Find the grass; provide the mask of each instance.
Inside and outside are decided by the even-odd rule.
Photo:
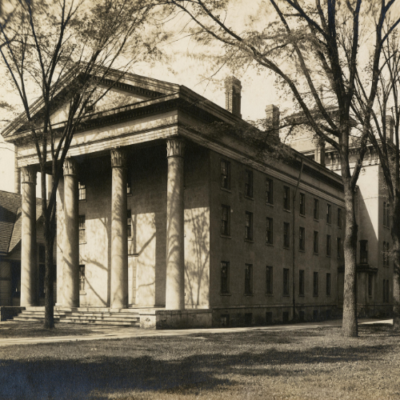
[[[292,331],[252,331],[240,333],[225,333],[184,336],[136,338],[132,339],[16,346],[0,348],[0,399],[132,399],[138,400],[153,399],[171,400],[190,399],[217,399],[242,400],[265,399],[272,400],[323,399],[380,400],[400,398],[400,335],[392,332],[390,325],[364,325],[360,327],[360,337],[356,339],[342,338],[339,328],[332,327]]]

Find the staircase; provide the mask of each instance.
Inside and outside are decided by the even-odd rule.
[[[140,318],[137,310],[129,309],[114,310],[107,308],[65,308],[55,307],[54,312],[54,318],[56,323],[71,324],[76,324],[114,326],[140,327]],[[13,318],[13,321],[34,322],[43,322],[45,313],[44,307],[26,307],[26,310],[22,311],[18,316]]]

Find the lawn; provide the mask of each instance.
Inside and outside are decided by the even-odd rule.
[[[360,326],[360,337],[356,339],[342,338],[339,328],[333,327],[292,331],[262,331],[256,330],[243,333],[226,333],[168,337],[154,337],[84,342],[16,346],[0,348],[0,398],[37,399],[164,399],[170,400],[189,399],[265,399],[269,400],[292,399],[379,399],[400,399],[400,335],[392,333],[390,325]]]

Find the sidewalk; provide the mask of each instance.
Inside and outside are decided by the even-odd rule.
[[[225,328],[197,329],[167,330],[147,330],[135,328],[124,328],[112,327],[93,329],[100,332],[86,335],[53,336],[51,337],[30,337],[4,338],[0,339],[0,347],[19,345],[25,345],[70,342],[118,339],[153,337],[184,336],[190,335],[209,334],[236,333],[250,331],[289,331],[309,329],[314,329],[330,327],[341,327],[341,319],[321,322],[279,325],[259,327]],[[393,324],[393,319],[379,320],[375,319],[360,319],[358,325],[369,324]],[[0,327],[6,327],[6,323],[2,323]],[[17,326],[14,322],[11,326]]]

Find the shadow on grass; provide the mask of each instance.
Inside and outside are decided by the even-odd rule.
[[[253,351],[245,351],[234,354],[228,354],[216,346],[215,353],[201,354],[184,355],[174,354],[174,348],[179,345],[179,340],[174,341],[174,346],[161,346],[168,341],[154,341],[151,345],[158,346],[158,353],[168,359],[160,359],[150,351],[151,355],[139,355],[144,350],[139,343],[132,340],[123,344],[127,347],[121,348],[122,342],[114,341],[115,353],[122,353],[117,356],[91,356],[86,361],[83,348],[78,348],[82,355],[80,358],[63,360],[46,358],[38,359],[21,359],[17,361],[0,361],[0,398],[59,399],[102,399],[111,394],[124,393],[131,391],[149,393],[153,392],[169,393],[182,392],[183,388],[210,390],[218,386],[237,384],[232,375],[271,377],[281,375],[311,375],[314,371],[304,364],[331,364],[361,361],[367,362],[391,351],[392,347],[388,345],[325,348],[317,347],[301,350],[278,350],[274,348],[264,349],[257,351],[257,346],[253,346]],[[74,344],[69,344],[70,352],[77,351]],[[286,367],[296,365],[294,369],[272,367],[277,366]],[[193,346],[201,345],[198,340]],[[327,368],[324,373],[330,373]],[[153,351],[157,353],[156,346]]]

